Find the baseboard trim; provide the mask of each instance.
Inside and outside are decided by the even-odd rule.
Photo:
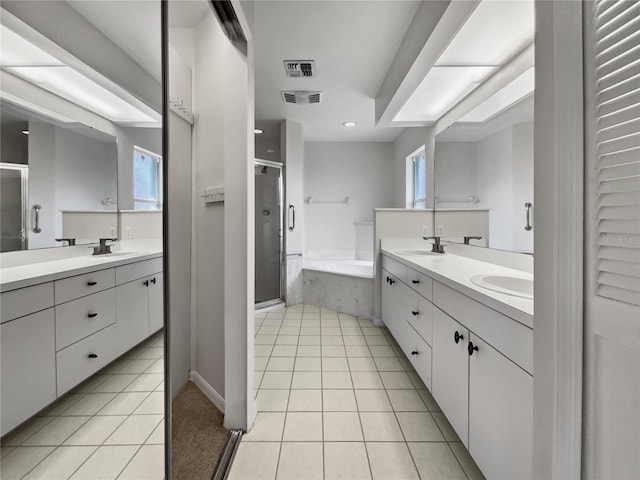
[[[189,374],[189,378],[210,401],[223,413],[225,413],[225,401],[223,397],[200,376],[197,372],[192,370]]]

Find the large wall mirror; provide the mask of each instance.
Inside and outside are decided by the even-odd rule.
[[[533,144],[534,68],[532,67],[438,135],[435,140],[435,230],[444,238],[450,241],[522,253],[533,253]],[[452,223],[449,213],[453,211],[465,211],[473,213],[466,218],[464,213],[460,213]]]

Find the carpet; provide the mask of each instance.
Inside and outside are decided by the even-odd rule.
[[[229,434],[228,430],[223,428],[223,415],[192,382],[188,382],[172,403],[172,480],[210,480],[218,460],[222,453]]]

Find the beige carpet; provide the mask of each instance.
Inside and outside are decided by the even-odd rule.
[[[228,431],[223,428],[223,415],[192,382],[189,382],[178,395],[172,405],[172,480],[210,480],[228,437]]]

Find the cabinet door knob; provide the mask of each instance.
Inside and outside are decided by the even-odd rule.
[[[419,311],[415,310],[413,310],[411,311],[412,315],[417,316],[419,315]]]
[[[390,285],[393,285],[395,283],[395,279],[394,281],[391,277],[389,281]]]
[[[413,355],[417,355],[420,353],[416,350],[414,350],[410,353]]]
[[[95,281],[88,281],[87,284],[89,286],[93,286],[97,285],[97,282]]]
[[[156,284],[156,279],[155,277],[150,280],[151,283]]]
[[[457,331],[454,334],[454,340],[457,345],[461,339],[462,341],[464,338],[464,336]]]
[[[149,280],[147,280],[143,282],[143,285],[148,287],[149,285]]]
[[[421,282],[418,280],[412,280],[412,283],[414,284],[418,284]]]
[[[99,358],[98,357],[98,355],[93,353],[91,354],[90,355],[89,353],[88,358],[93,359]]]
[[[478,351],[478,346],[474,346],[472,342],[469,342],[468,347],[468,352],[470,356],[474,354],[473,353],[474,351]]]
[[[94,313],[90,313],[86,316],[88,316],[88,318],[94,318],[98,316],[98,313],[92,312]]]

